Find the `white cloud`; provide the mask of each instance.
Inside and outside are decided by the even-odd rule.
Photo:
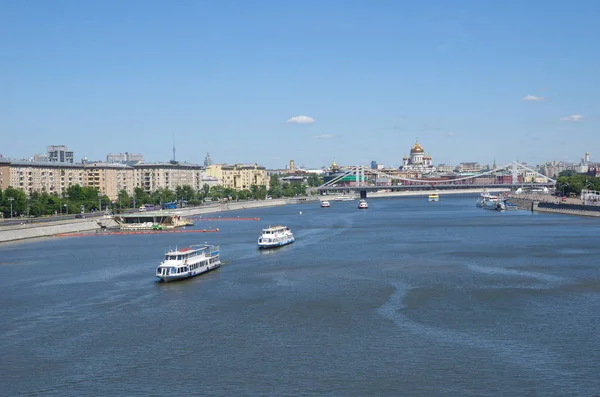
[[[316,123],[314,119],[308,116],[305,116],[301,115],[299,116],[295,116],[288,119],[285,123],[288,124],[311,124]]]
[[[316,136],[312,137],[315,139],[331,139],[335,137],[334,135],[330,134],[325,134]]]
[[[544,97],[532,95],[529,94],[522,98],[523,101],[544,101],[545,99]]]
[[[573,115],[566,117],[561,118],[560,120],[563,121],[575,121],[575,122],[583,120],[584,116],[580,114],[573,114]]]

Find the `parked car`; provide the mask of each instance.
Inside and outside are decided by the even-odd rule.
[[[85,218],[85,215],[80,213],[81,214],[77,214],[76,213],[75,218]]]

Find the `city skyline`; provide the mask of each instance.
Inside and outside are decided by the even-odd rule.
[[[336,162],[346,164],[367,164],[372,161],[398,167],[417,138],[438,165],[471,162],[504,164],[517,159],[534,165],[554,160],[577,162],[588,150],[593,158],[599,143],[598,100],[594,84],[600,60],[594,44],[600,35],[594,20],[600,5],[582,0],[568,9],[559,4],[507,2],[491,5],[462,1],[447,5],[380,2],[376,4],[308,1],[301,7],[290,7],[278,2],[221,2],[213,4],[182,2],[176,6],[158,2],[94,3],[33,1],[0,5],[0,43],[5,49],[5,62],[0,63],[0,86],[8,88],[0,99],[0,130],[4,138],[1,153],[10,158],[30,157],[41,150],[30,143],[65,144],[79,158],[99,159],[110,153],[142,153],[147,162],[171,160],[174,140],[178,160],[201,164],[207,151],[219,163],[259,163],[269,168],[282,168],[291,159],[312,169]]]

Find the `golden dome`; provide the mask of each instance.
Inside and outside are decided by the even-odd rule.
[[[331,165],[331,168],[336,168],[338,167],[336,162],[334,160]]]
[[[410,151],[411,154],[416,153],[424,153],[424,150],[418,142],[416,142],[413,146]]]

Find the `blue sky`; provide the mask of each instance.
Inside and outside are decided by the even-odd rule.
[[[256,162],[269,167],[283,167],[290,159],[308,167],[320,167],[334,160],[341,164],[366,164],[372,160],[396,167],[417,138],[436,163],[471,161],[504,163],[517,159],[531,163],[553,160],[577,160],[588,150],[600,162],[599,80],[600,1],[553,2],[549,1],[408,1],[394,0],[350,1],[154,1],[23,1],[0,1],[0,154],[18,158],[44,152],[47,145],[63,143],[75,151],[76,158],[103,159],[108,152],[141,152],[149,162],[170,160],[174,135],[178,160],[201,163],[207,151],[217,163]],[[285,123],[296,116],[307,116],[315,123]]]

